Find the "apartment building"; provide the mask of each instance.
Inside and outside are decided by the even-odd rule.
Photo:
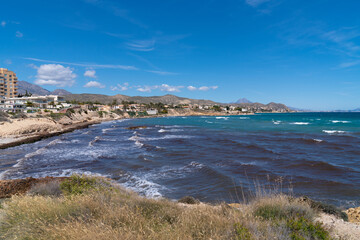
[[[18,89],[17,85],[18,81],[17,77],[15,73],[4,68],[0,68],[0,97],[12,98],[17,96],[17,90]]]

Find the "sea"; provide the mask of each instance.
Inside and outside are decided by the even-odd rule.
[[[282,113],[280,114],[263,114],[232,116],[201,116],[145,118],[109,121],[72,132],[33,143],[0,150],[0,179],[13,179],[30,177],[61,176],[69,176],[73,174],[86,174],[104,176],[112,179],[123,186],[149,198],[157,198],[164,197],[175,200],[185,196],[192,196],[206,202],[239,202],[259,192],[281,191],[298,196],[307,196],[313,199],[345,207],[360,206],[360,113]],[[146,126],[146,128],[128,129],[136,126]]]

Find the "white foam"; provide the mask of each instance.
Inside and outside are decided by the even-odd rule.
[[[346,121],[336,120],[331,120],[332,123],[352,123],[350,121]]]
[[[216,119],[221,119],[228,120],[230,118],[228,117],[216,117]]]
[[[330,134],[342,134],[346,133],[346,131],[336,130],[322,130],[322,132]]]
[[[168,132],[179,132],[184,130],[181,129],[161,129],[157,132],[161,133]]]
[[[307,122],[294,122],[289,124],[296,125],[308,125],[311,123]]]
[[[150,181],[146,179],[146,176],[139,177],[137,176],[129,176],[126,182],[122,184],[125,187],[130,189],[134,191],[145,195],[146,197],[151,198],[159,198],[163,197],[159,190],[166,188],[156,183]]]
[[[213,122],[205,120],[207,121],[204,122],[209,123],[213,123]]]
[[[94,143],[95,143],[101,139],[101,137],[99,136],[97,136],[93,139],[95,140],[90,141],[88,145],[89,147],[94,145]]]
[[[273,121],[273,124],[278,125],[282,122],[280,121]]]
[[[323,142],[323,140],[319,139],[312,139],[316,142]]]

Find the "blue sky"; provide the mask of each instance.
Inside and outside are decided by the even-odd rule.
[[[209,99],[222,102],[231,102],[243,97],[262,103],[281,102],[291,106],[317,110],[351,109],[360,107],[360,20],[359,16],[360,1],[318,0],[314,1],[292,0],[211,0],[186,1],[174,0],[153,1],[137,0],[128,1],[102,0],[31,0],[6,1],[6,9],[0,16],[0,65],[16,72],[19,79],[39,84],[49,90],[63,88],[74,93],[95,93],[112,95],[119,94],[149,96],[171,94],[185,97]]]

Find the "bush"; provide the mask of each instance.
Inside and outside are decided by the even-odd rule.
[[[177,201],[180,203],[191,204],[200,204],[200,201],[199,200],[194,198],[195,197],[188,196],[186,196]]]
[[[64,116],[66,115],[63,113],[55,113],[51,112],[49,116],[54,120],[59,120]]]
[[[322,227],[321,223],[317,222],[318,223],[313,223],[307,219],[303,217],[301,217],[297,219],[291,219],[287,221],[287,226],[290,230],[291,231],[290,238],[294,240],[311,239],[318,240],[316,239],[326,240],[331,239],[329,233]]]
[[[236,239],[241,240],[251,240],[253,239],[252,235],[248,229],[241,224],[239,223],[235,224]]]
[[[345,221],[348,221],[348,215],[340,209],[333,205],[320,202],[312,200],[307,197],[302,197],[301,200],[310,204],[311,207],[316,210],[319,210],[325,213],[337,216],[337,217],[341,218]]]
[[[82,175],[72,175],[70,178],[64,181],[60,184],[60,188],[62,191],[64,195],[76,195],[83,194],[92,190],[104,190],[105,188],[110,189],[110,184],[104,180],[103,180],[99,178]]]
[[[4,122],[9,120],[8,119],[9,115],[5,112],[0,111],[0,122]]]
[[[16,119],[20,119],[20,118],[24,119],[28,117],[27,116],[25,113],[20,113],[22,112],[18,113],[17,113],[12,116],[12,118]]]

